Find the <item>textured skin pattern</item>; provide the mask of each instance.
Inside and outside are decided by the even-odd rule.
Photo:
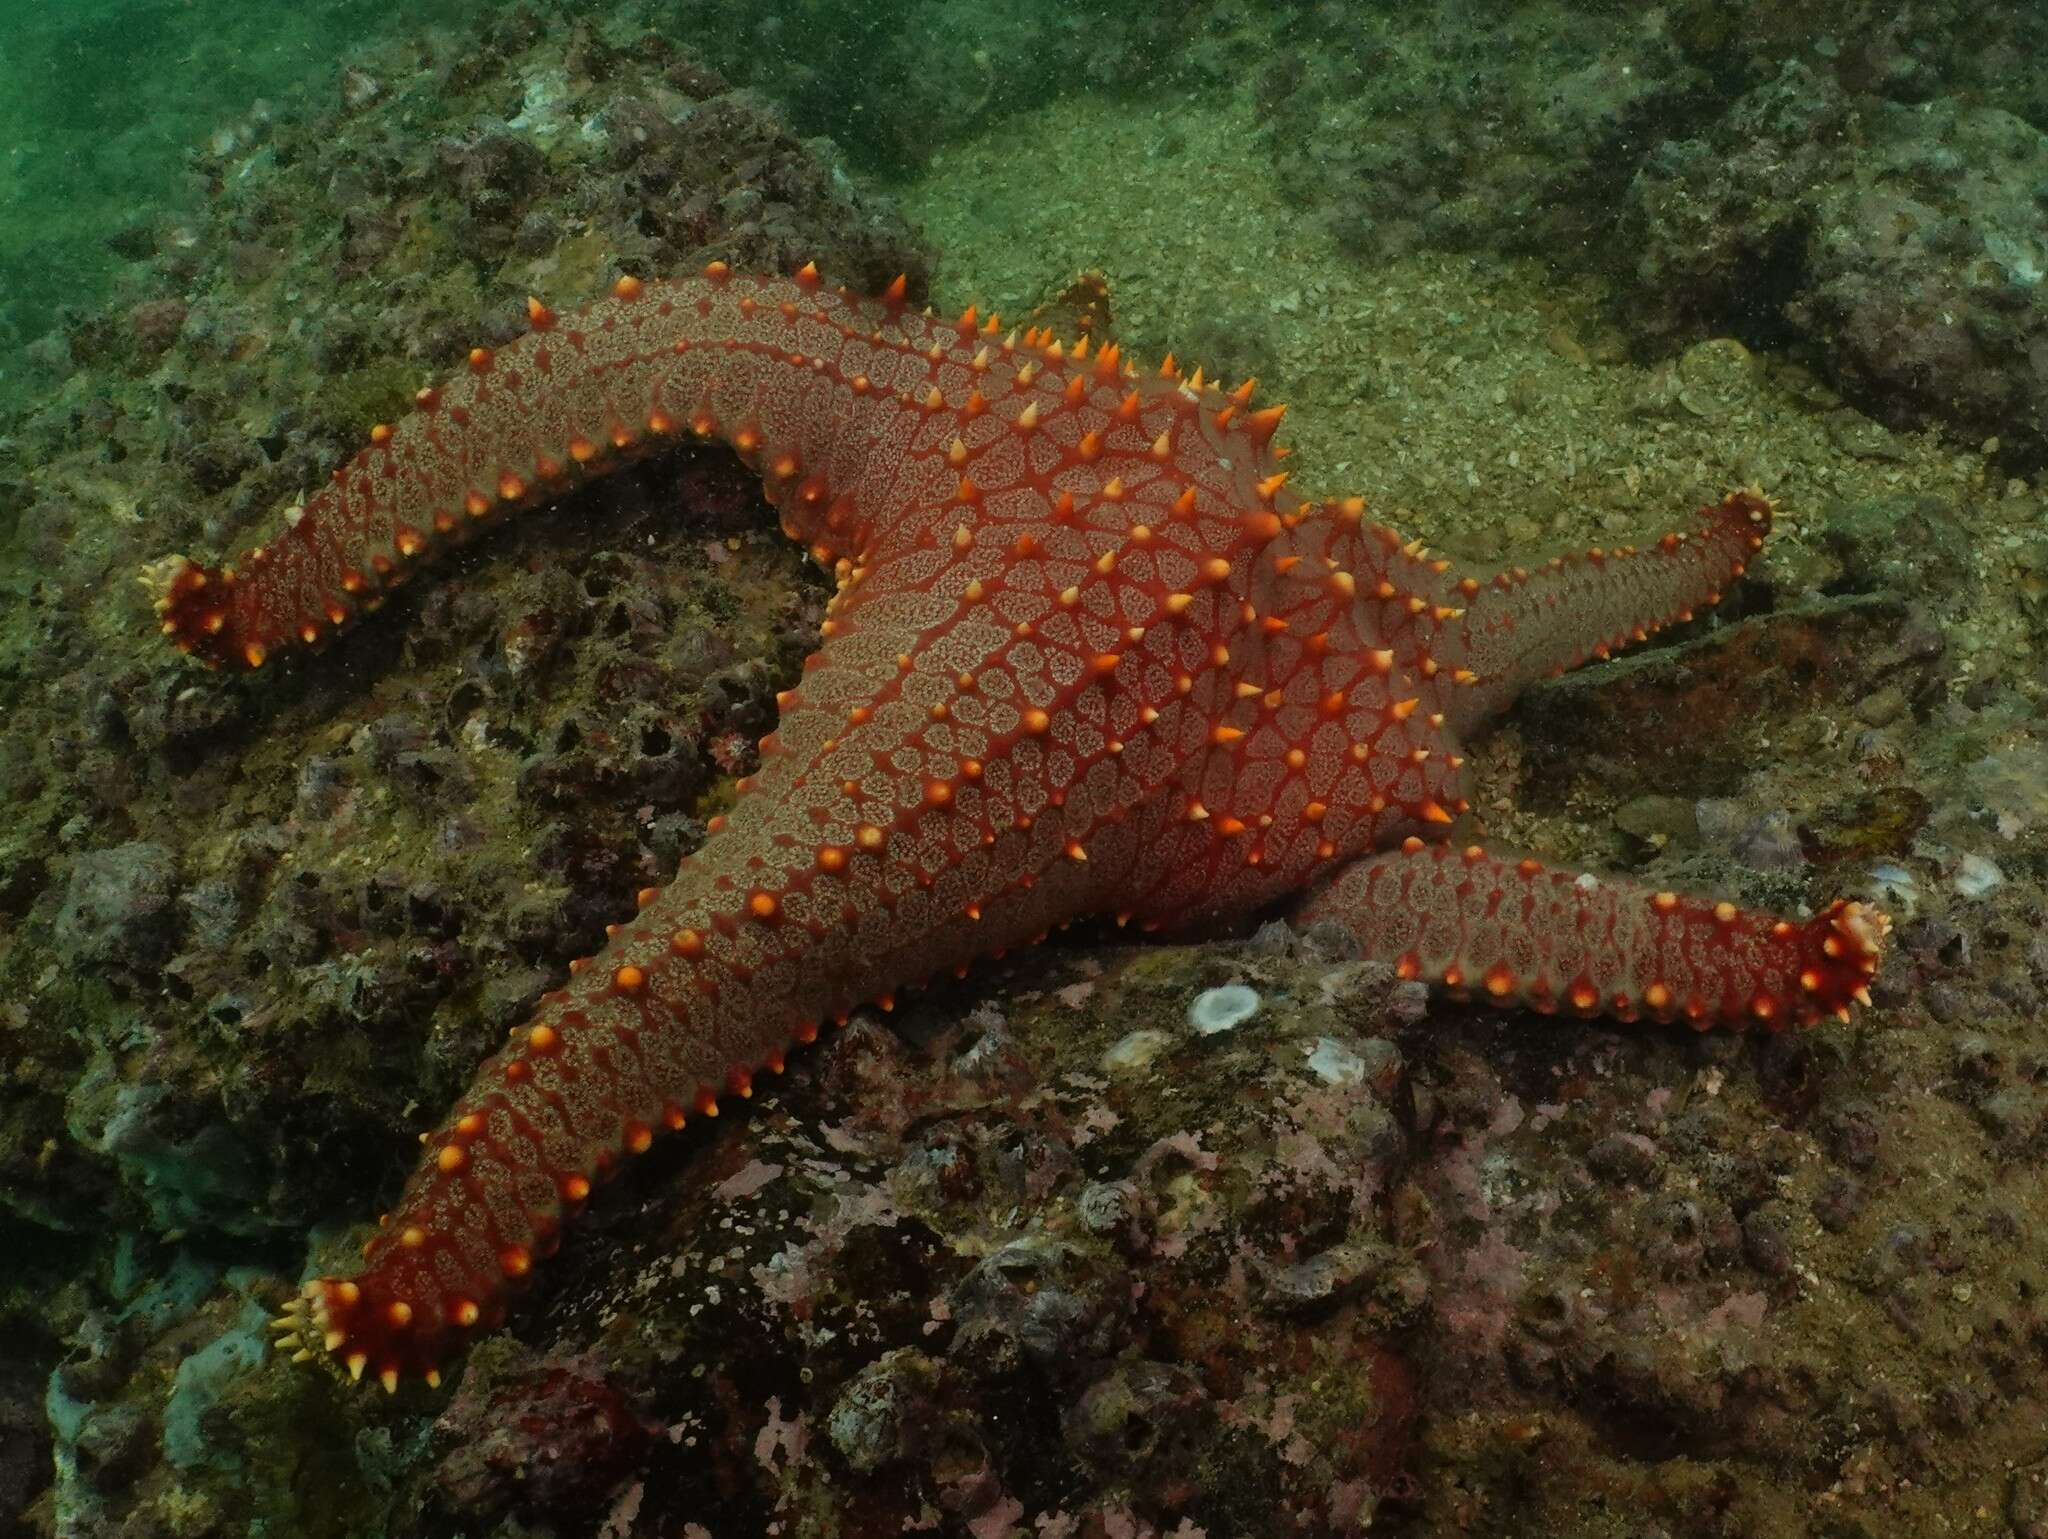
[[[508,1284],[525,1275],[611,1164],[773,1070],[825,1020],[1093,913],[1169,927],[1246,913],[1301,888],[1317,889],[1307,913],[1349,925],[1367,953],[1464,994],[1583,1011],[1777,1026],[1845,1008],[1874,966],[1882,918],[1842,907],[1802,924],[1450,852],[1438,842],[1462,809],[1459,739],[1530,681],[1688,616],[1743,567],[1769,526],[1762,495],[1737,493],[1656,545],[1471,576],[1366,520],[1358,500],[1308,507],[1289,494],[1271,440],[1281,413],[1176,374],[963,317],[952,323],[823,288],[810,268],[790,280],[735,277],[716,264],[688,282],[621,281],[612,296],[560,319],[535,303],[533,334],[470,365],[358,454],[275,542],[227,572],[171,558],[156,569],[165,634],[210,665],[246,668],[333,633],[451,537],[685,434],[724,439],[760,472],[784,526],[839,578],[822,637],[739,799],[704,847],[490,1059],[442,1125],[355,1278],[317,1281],[278,1324],[290,1348],[396,1384],[502,1318]]]
[[[1627,882],[1547,868],[1534,860],[1505,861],[1474,847],[1418,844],[1355,862],[1303,905],[1300,924],[1332,919],[1352,930],[1365,954],[1393,962],[1401,977],[1438,983],[1460,997],[1572,1013],[1740,1027],[1753,1021],[1769,1028],[1816,1019],[1823,1001],[1852,998],[1864,985],[1886,928],[1885,918],[1857,904],[1838,901],[1812,923],[1802,924]]]

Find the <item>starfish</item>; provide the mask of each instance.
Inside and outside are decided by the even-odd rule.
[[[272,543],[225,570],[170,557],[152,568],[164,634],[213,667],[257,669],[291,647],[322,644],[450,541],[682,437],[721,438],[759,471],[785,530],[838,578],[821,635],[734,805],[698,852],[516,1029],[441,1123],[356,1275],[311,1281],[275,1323],[291,1353],[394,1388],[503,1320],[509,1296],[618,1161],[751,1087],[829,1020],[1092,915],[1181,931],[1258,911],[1303,891],[1299,919],[1344,925],[1364,954],[1459,997],[1567,1014],[1779,1029],[1866,1004],[1888,921],[1850,901],[1802,921],[1454,846],[1465,740],[1534,681],[1644,638],[1714,602],[1764,542],[1773,508],[1758,490],[1733,492],[1660,540],[1485,573],[1464,571],[1366,518],[1362,500],[1300,501],[1273,440],[1284,410],[1163,364],[1142,373],[1119,351],[965,314],[950,322],[908,306],[901,278],[877,300],[826,286],[812,264],[788,278],[737,275],[718,261],[680,282],[620,278],[608,296],[563,316],[529,300],[531,332],[497,352],[479,348],[399,424],[381,425]]]

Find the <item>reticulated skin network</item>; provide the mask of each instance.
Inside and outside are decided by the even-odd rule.
[[[329,640],[455,540],[686,437],[724,441],[758,472],[784,526],[836,580],[819,641],[737,799],[696,854],[519,1026],[425,1140],[424,1156],[351,1277],[315,1280],[277,1322],[291,1351],[385,1383],[426,1377],[488,1327],[609,1169],[784,1067],[786,1054],[850,1011],[1097,914],[1168,930],[1234,917],[1306,890],[1304,917],[1345,924],[1364,952],[1458,996],[1574,1013],[1775,1029],[1844,1011],[1875,967],[1886,921],[1853,904],[1802,923],[1446,845],[1465,803],[1461,743],[1530,681],[1638,641],[1710,604],[1760,547],[1772,510],[1760,492],[1736,492],[1659,541],[1493,573],[1467,573],[1367,518],[1360,499],[1303,503],[1272,443],[1283,411],[1180,371],[968,312],[948,321],[907,307],[901,280],[877,300],[829,288],[809,265],[790,279],[738,275],[717,262],[682,282],[621,279],[603,300],[560,314],[534,300],[526,337],[468,359],[368,442],[268,544],[218,569],[171,557],[151,569],[165,636],[207,665],[246,672]]]

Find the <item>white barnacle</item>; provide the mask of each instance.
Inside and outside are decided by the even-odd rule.
[[[1191,1003],[1187,1012],[1188,1023],[1198,1034],[1211,1035],[1233,1029],[1255,1014],[1260,1005],[1260,997],[1254,989],[1242,984],[1231,984],[1203,991]]]

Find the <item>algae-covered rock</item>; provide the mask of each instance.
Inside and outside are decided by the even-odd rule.
[[[1557,266],[1620,275],[1628,292],[1615,317],[1643,349],[1805,342],[1833,387],[1886,424],[1941,424],[1973,444],[1994,437],[2023,469],[2048,458],[2048,390],[2039,363],[2048,307],[2040,277],[2048,265],[2038,194],[2048,167],[2040,73],[2022,64],[2048,42],[2040,9],[1971,0],[1900,6],[1683,5],[1646,11],[1622,27],[1599,5],[1309,7],[1285,18],[1254,84],[1265,141],[1286,191],[1348,247],[1382,258],[1417,249],[1535,252]],[[1669,393],[1672,408],[1711,418],[1729,409],[1722,388],[1693,378]]]
[[[149,975],[166,959],[177,937],[177,864],[173,852],[161,843],[137,841],[83,854],[72,863],[62,906],[55,917],[55,939],[84,963]]]
[[[2039,193],[2048,180],[2048,133],[2009,111],[1951,98],[1905,103],[1859,94],[1803,62],[1790,62],[1697,135],[1672,139],[1645,160],[1629,191],[1623,230],[1641,305],[1637,324],[1671,335],[1735,319],[1753,336],[1791,328],[1812,342],[1838,388],[1880,419],[1894,424],[1943,423],[1976,439],[1995,437],[2029,464],[2048,456],[2048,380],[2039,363],[2048,345],[2048,248]]]

